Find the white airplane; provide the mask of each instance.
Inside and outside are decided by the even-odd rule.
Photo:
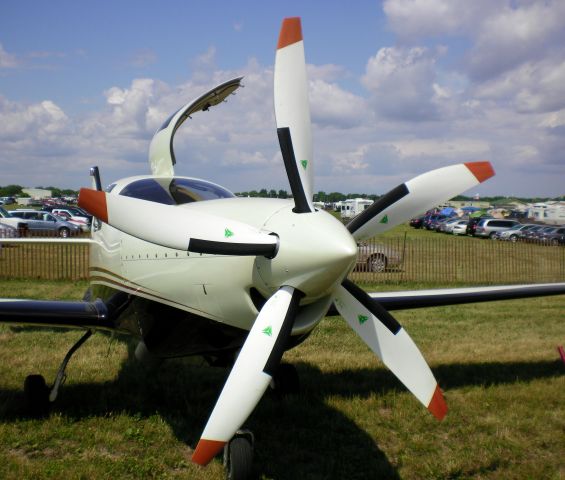
[[[233,367],[193,453],[192,461],[204,466],[225,448],[230,478],[246,478],[250,471],[253,435],[242,427],[269,385],[278,390],[297,383],[296,371],[280,362],[284,352],[301,344],[326,315],[341,315],[366,344],[433,415],[441,420],[448,411],[442,392],[419,349],[389,311],[394,310],[565,293],[565,283],[382,293],[368,294],[346,278],[356,264],[357,242],[371,238],[442,202],[481,183],[495,174],[489,162],[465,163],[432,170],[394,188],[345,226],[327,212],[315,210],[312,202],[314,174],[305,58],[300,18],[284,19],[276,51],[274,92],[277,133],[292,194],[292,200],[237,198],[225,188],[205,180],[174,175],[173,137],[178,128],[195,113],[219,105],[241,86],[241,77],[229,80],[184,106],[166,120],[150,142],[149,157],[152,174],[121,179],[102,191],[98,168],[92,169],[94,188],[80,190],[79,205],[95,216],[90,242],[90,286],[86,300],[80,302],[13,300],[0,300],[0,323],[86,328],[86,333],[68,352],[50,389],[41,375],[30,375],[23,386],[30,405],[42,411],[55,399],[70,357],[96,329],[127,332],[139,340],[135,355],[142,360],[198,355]]]

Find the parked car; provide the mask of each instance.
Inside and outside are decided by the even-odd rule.
[[[5,224],[0,222],[0,239],[3,238],[18,238],[20,235],[19,230],[15,227],[11,225]]]
[[[435,225],[440,221],[449,218],[445,215],[439,214],[436,214],[425,217],[423,224],[423,227],[427,229],[427,230],[431,230],[435,229]]]
[[[356,267],[357,270],[373,272],[383,272],[387,269],[399,266],[402,262],[402,255],[396,249],[380,243],[358,243],[358,255]]]
[[[554,246],[565,245],[565,227],[561,227],[557,228],[554,232],[548,234],[547,233],[543,243]]]
[[[546,244],[549,237],[551,235],[557,231],[559,227],[557,226],[552,226],[550,227],[546,227],[537,232],[534,238],[535,241],[542,244]]]
[[[418,229],[422,228],[423,227],[423,223],[425,216],[423,215],[411,219],[409,223],[411,227]]]
[[[4,205],[8,205],[15,204],[16,202],[15,198],[10,196],[0,197],[0,202]]]
[[[55,208],[49,209],[52,213],[56,215],[64,218],[68,221],[80,227],[82,231],[90,231],[93,216],[77,207],[65,207],[63,208],[57,207]]]
[[[10,215],[15,218],[21,218],[25,220],[28,230],[31,234],[54,233],[62,237],[67,237],[80,233],[81,228],[49,212],[26,209],[20,209],[10,212]]]
[[[488,238],[493,238],[496,232],[507,230],[517,225],[519,225],[519,221],[514,220],[500,219],[492,218],[490,219],[482,219],[477,225],[475,229],[474,235],[479,237]]]
[[[433,222],[431,230],[435,231],[436,232],[440,232],[440,230],[441,226],[445,224],[451,218],[447,217],[440,220]]]
[[[535,229],[533,228],[525,233],[523,240],[527,242],[535,243],[540,242],[544,235],[554,231],[558,228],[555,226],[542,225]]]
[[[438,224],[437,228],[436,226],[436,231],[444,233],[450,233],[453,226],[458,222],[462,220],[465,220],[466,223],[468,221],[466,220],[459,217],[452,217]]]
[[[525,233],[529,230],[537,226],[534,224],[520,224],[507,230],[496,232],[493,238],[497,240],[515,242],[522,238]]]
[[[467,233],[468,220],[460,220],[451,227],[451,231],[448,233],[452,233],[454,235],[466,235]]]
[[[466,233],[473,236],[475,233],[476,228],[478,224],[481,220],[489,218],[493,218],[494,217],[486,216],[483,216],[479,217],[474,217],[470,218],[467,227]]]
[[[0,206],[0,220],[4,225],[8,225],[13,227],[19,230],[21,236],[25,236],[25,232],[27,229],[27,223],[21,219],[17,218],[13,218],[7,210]]]

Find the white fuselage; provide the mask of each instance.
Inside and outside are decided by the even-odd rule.
[[[267,232],[277,233],[279,240],[279,247],[275,258],[202,254],[168,248],[136,238],[105,224],[93,229],[93,246],[91,250],[90,268],[91,282],[95,285],[104,285],[164,304],[241,329],[249,330],[259,312],[250,292],[254,290],[267,299],[282,285],[293,286],[306,294],[301,303],[302,308],[293,330],[294,335],[308,332],[322,319],[331,303],[331,294],[355,265],[357,247],[350,234],[338,220],[324,211],[297,215],[292,211],[294,204],[291,200],[249,198],[226,198],[185,204],[170,207],[192,209],[205,213],[219,215],[243,222]],[[147,217],[147,228],[152,229],[152,219]]]

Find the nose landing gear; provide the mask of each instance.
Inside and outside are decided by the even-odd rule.
[[[69,350],[60,366],[54,383],[51,388],[47,387],[45,379],[42,375],[35,374],[27,376],[24,383],[24,391],[25,405],[29,414],[36,416],[42,416],[47,414],[50,408],[50,404],[56,400],[60,386],[63,384],[66,378],[65,369],[72,356],[92,334],[94,332],[89,329],[85,333]]]
[[[224,465],[227,480],[247,480],[251,478],[253,461],[254,435],[248,430],[239,430],[228,444],[224,448]]]

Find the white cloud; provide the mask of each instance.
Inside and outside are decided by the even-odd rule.
[[[390,145],[398,154],[402,158],[427,156],[429,157],[451,159],[465,157],[471,157],[479,158],[487,154],[490,149],[488,143],[482,140],[463,138],[452,138],[448,140],[440,139],[425,139],[403,140],[389,143]]]
[[[317,65],[309,64],[307,66],[307,71],[308,79],[311,81],[321,80],[325,81],[330,82],[337,80],[348,75],[343,66],[332,64]]]
[[[518,113],[539,112],[547,112],[558,111],[565,107],[565,58],[561,59],[550,56],[538,61],[534,60],[524,63],[512,70],[504,73],[477,85],[475,92],[476,97],[480,98],[510,103]]]
[[[47,100],[34,104],[28,105],[24,105],[9,101],[0,96],[0,124],[2,127],[0,130],[0,138],[8,139],[8,141],[25,140],[35,137],[44,137],[49,134],[62,131],[67,124],[68,118],[61,108],[51,101]]]
[[[370,91],[372,98],[372,103],[376,112],[386,118],[405,121],[420,121],[433,119],[437,117],[437,107],[433,101],[434,95],[435,71],[436,55],[423,47],[404,48],[394,47],[380,48],[377,54],[369,59],[366,68],[366,72],[362,79],[362,83]]]
[[[526,62],[539,58],[540,52],[555,50],[562,52],[562,46],[565,39],[564,19],[565,15],[565,3],[559,0],[544,2],[534,2],[516,6],[509,4],[495,14],[484,17],[477,32],[473,47],[469,55],[469,74],[479,79],[488,79],[512,69]]]
[[[312,121],[323,126],[333,125],[348,128],[371,120],[368,107],[366,100],[360,97],[342,89],[337,84],[331,83],[321,80],[310,81],[310,88],[309,95]]]
[[[385,0],[383,7],[384,11],[388,18],[389,24],[395,33],[402,39],[413,41],[425,37],[433,37],[441,35],[458,35],[473,31],[480,22],[483,17],[501,8],[502,3],[488,0]]]

